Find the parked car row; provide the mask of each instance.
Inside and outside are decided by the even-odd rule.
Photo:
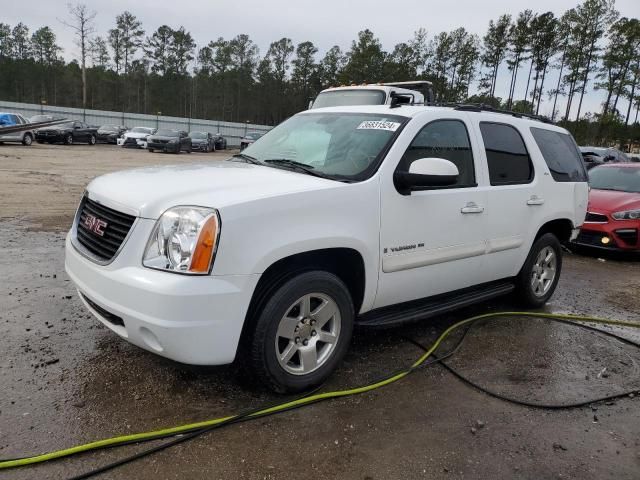
[[[122,125],[111,125],[93,126],[81,121],[73,120],[61,124],[13,133],[0,136],[0,144],[7,142],[21,143],[27,146],[31,145],[34,140],[40,143],[61,143],[69,145],[76,143],[85,143],[92,145],[99,143],[115,144],[119,146],[141,148],[176,153],[183,151],[192,151],[209,152],[227,149],[227,139],[219,133],[214,134],[202,131],[194,131],[190,132],[167,129],[158,130],[150,127],[135,127],[131,129]],[[29,119],[17,113],[0,113],[0,126],[26,125],[32,123],[52,121],[54,117],[50,115],[36,115]],[[153,135],[153,143],[149,147],[149,140]]]

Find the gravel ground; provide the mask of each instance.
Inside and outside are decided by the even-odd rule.
[[[222,159],[228,154],[161,155],[109,146],[34,146],[30,148],[0,146],[0,243],[4,250],[0,260],[0,351],[0,459],[62,448],[108,436],[160,428],[220,416],[279,398],[242,378],[235,366],[199,368],[177,364],[139,349],[119,339],[85,311],[63,269],[64,235],[83,189],[90,178],[106,172],[141,165]],[[222,429],[102,476],[106,478],[308,479],[469,478],[638,479],[640,470],[640,401],[637,396],[577,409],[557,411],[521,407],[489,397],[459,382],[437,365],[414,374],[392,387]],[[569,402],[640,387],[640,351],[612,339],[574,327],[526,318],[513,318],[506,321],[492,321],[473,330],[450,364],[487,388],[525,400],[550,403]],[[560,286],[547,309],[556,312],[572,312],[640,322],[640,263],[636,260],[567,254]],[[508,297],[426,322],[386,331],[357,331],[349,356],[326,388],[341,388],[362,383],[409,363],[421,353],[406,337],[428,344],[448,325],[463,318],[488,311],[516,308]],[[89,470],[146,447],[131,446],[24,469],[2,471],[6,479],[63,478]],[[638,332],[615,330],[640,342]]]

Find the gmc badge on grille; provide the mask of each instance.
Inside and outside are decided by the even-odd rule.
[[[104,230],[108,224],[103,220],[99,219],[94,216],[90,214],[86,214],[83,223],[84,227],[95,234],[100,236],[104,236],[105,231]]]

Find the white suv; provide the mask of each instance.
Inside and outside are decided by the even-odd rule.
[[[471,108],[360,106],[309,110],[288,119],[229,161],[131,170],[98,177],[88,186],[66,241],[66,268],[87,307],[102,323],[133,344],[182,363],[213,365],[240,360],[266,384],[279,391],[300,391],[322,382],[338,365],[348,349],[354,325],[386,326],[422,318],[514,291],[526,306],[542,306],[555,291],[562,265],[561,243],[575,235],[586,214],[588,188],[579,150],[567,130],[535,120]]]

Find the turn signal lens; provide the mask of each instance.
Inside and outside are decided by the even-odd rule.
[[[218,222],[217,215],[211,214],[205,222],[199,234],[191,261],[189,271],[193,273],[208,273],[210,268],[218,233]]]

